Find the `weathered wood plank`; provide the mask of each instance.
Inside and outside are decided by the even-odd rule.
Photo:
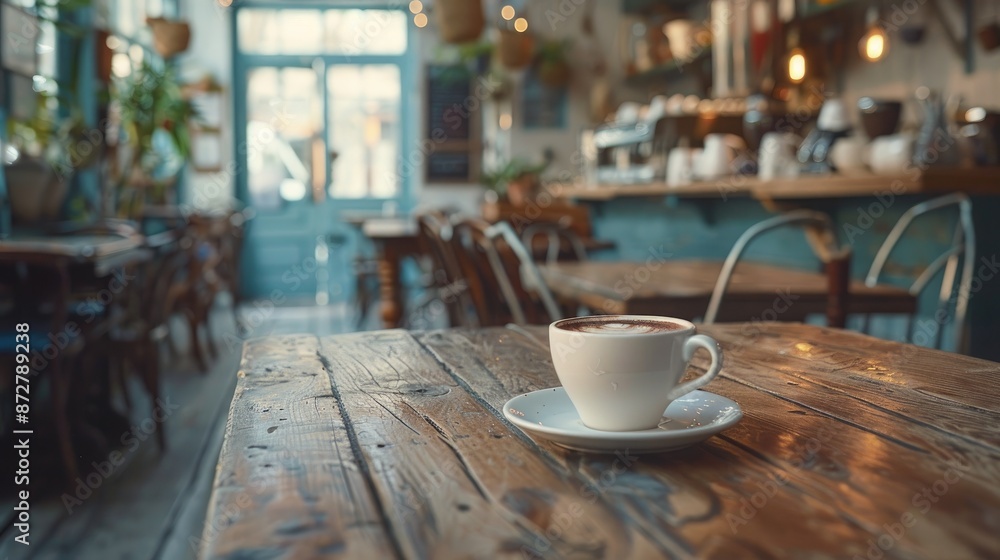
[[[814,466],[791,468],[794,457],[784,457],[784,463],[728,438],[715,438],[696,448],[677,454],[643,456],[621,479],[621,486],[610,487],[607,497],[623,516],[652,533],[666,531],[684,538],[699,556],[727,556],[752,554],[759,556],[805,555],[817,551],[834,556],[864,555],[866,540],[879,528],[865,510],[835,507],[827,493],[842,481],[817,482]],[[423,343],[466,384],[499,412],[499,407],[512,395],[557,384],[543,337],[531,340],[513,332],[488,330],[460,332],[450,331],[418,335]],[[541,441],[538,449],[594,483],[601,479],[603,466],[599,457],[576,454]],[[784,452],[802,455],[798,462],[804,464],[816,453],[808,447],[818,437],[807,430],[794,434],[785,431]],[[910,556],[918,549],[907,543],[895,547],[887,556]],[[758,398],[740,395],[745,409],[752,411]],[[749,499],[764,499],[767,507],[754,507]],[[752,520],[754,528],[744,527]]]
[[[203,558],[389,558],[397,555],[364,475],[354,457],[345,424],[318,352],[320,343],[315,336],[286,336],[248,341],[228,422],[203,540]]]
[[[357,438],[358,449],[372,473],[378,495],[405,556],[415,558],[526,558],[541,557],[598,558],[690,557],[691,552],[668,535],[653,541],[608,507],[593,489],[536,453],[534,445],[470,395],[404,330],[324,338],[323,353]],[[626,469],[623,463],[615,463],[613,469]]]
[[[821,393],[842,403],[850,399],[893,413],[900,422],[919,423],[1000,450],[1000,405],[995,397],[996,387],[1000,386],[1000,364],[940,351],[900,344],[836,330],[802,325],[768,325],[767,330],[755,336],[746,336],[744,327],[735,325],[714,325],[702,329],[715,336],[729,353],[740,358],[726,371],[733,377],[775,393],[806,396],[810,392],[787,383],[809,383],[827,389]]]

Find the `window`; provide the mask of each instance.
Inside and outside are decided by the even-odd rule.
[[[315,54],[319,53],[356,55],[365,54],[398,55],[405,52],[407,44],[407,18],[402,12],[381,10],[287,10],[244,9],[240,11],[238,18],[240,51],[249,54]]]

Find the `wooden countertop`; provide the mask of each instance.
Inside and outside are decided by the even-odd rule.
[[[686,198],[726,199],[730,197],[750,197],[762,200],[815,198],[838,198],[872,196],[887,191],[897,194],[944,194],[961,191],[972,195],[1000,195],[1000,167],[982,168],[933,168],[922,171],[915,169],[892,175],[858,174],[804,175],[795,178],[762,181],[752,176],[735,176],[713,181],[703,181],[676,187],[660,182],[641,184],[602,184],[598,185],[560,184],[549,186],[550,192],[557,197],[580,200],[603,201],[619,198],[651,196],[676,196]]]

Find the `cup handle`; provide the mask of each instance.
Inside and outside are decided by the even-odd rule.
[[[670,403],[680,397],[704,386],[714,379],[720,371],[723,365],[723,360],[721,348],[715,340],[706,335],[696,334],[685,341],[683,348],[683,357],[686,367],[689,363],[695,351],[699,348],[707,349],[712,358],[712,362],[706,373],[695,379],[677,386],[670,391],[668,398]]]

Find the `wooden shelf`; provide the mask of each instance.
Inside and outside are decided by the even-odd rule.
[[[857,175],[804,175],[796,178],[761,181],[753,177],[731,177],[715,181],[696,182],[686,186],[672,187],[661,182],[642,184],[608,184],[594,185],[562,184],[548,187],[554,196],[584,201],[604,201],[620,198],[677,196],[683,198],[707,198],[752,197],[760,200],[838,198],[871,196],[888,191],[897,194],[944,194],[954,192],[963,192],[973,195],[1000,195],[1000,167],[983,168],[944,168],[905,172],[894,175],[861,174]]]
[[[681,77],[689,70],[696,74],[703,72],[703,63],[711,59],[711,49],[706,46],[700,53],[689,60],[683,61],[674,60],[625,77],[625,84],[632,86],[640,86],[649,85],[661,81],[667,81]]]

